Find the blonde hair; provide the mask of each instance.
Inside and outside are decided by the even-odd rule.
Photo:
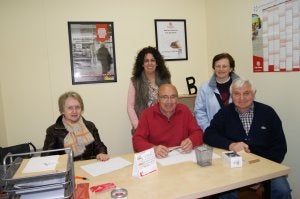
[[[71,97],[77,100],[80,104],[82,112],[84,111],[84,106],[83,101],[80,95],[77,93],[73,91],[68,91],[70,92],[67,92],[61,95],[58,100],[58,104],[60,113],[62,114],[64,110],[65,103],[67,99],[67,98]]]

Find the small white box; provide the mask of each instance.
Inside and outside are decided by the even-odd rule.
[[[237,153],[232,151],[227,151],[229,152],[223,152],[222,154],[224,161],[226,165],[232,168],[241,167],[242,167],[242,157],[238,154]]]

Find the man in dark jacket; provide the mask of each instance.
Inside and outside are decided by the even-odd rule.
[[[204,142],[212,146],[238,152],[243,150],[246,152],[250,152],[281,164],[287,151],[286,141],[282,126],[281,120],[272,107],[258,102],[254,101],[256,91],[249,80],[239,78],[234,80],[231,86],[230,91],[233,103],[221,109],[214,117],[209,126],[205,131],[204,136]],[[291,190],[285,176],[271,180],[271,199],[291,199]]]
[[[102,69],[102,73],[105,74],[109,72],[111,68],[112,60],[112,58],[110,54],[108,49],[106,48],[104,44],[101,44],[101,46],[98,50],[97,54],[97,58],[101,63]]]

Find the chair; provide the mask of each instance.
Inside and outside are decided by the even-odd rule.
[[[194,108],[196,95],[194,94],[190,95],[179,95],[178,100],[181,103],[186,105],[187,106],[188,106],[192,113],[194,112]]]
[[[14,154],[27,153],[32,151],[36,152],[36,147],[30,142],[26,143],[11,146],[5,147],[0,147],[0,165],[3,165],[5,156],[9,153]],[[16,155],[13,160],[9,161],[11,162],[16,158],[18,157]],[[8,164],[9,162],[7,159],[6,163]]]
[[[262,184],[260,183],[259,183],[254,186],[247,186],[240,189],[239,188],[238,194],[238,198],[241,199],[263,199],[264,197],[264,188]]]

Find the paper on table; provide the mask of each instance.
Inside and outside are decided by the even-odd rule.
[[[59,155],[52,155],[54,156],[36,157],[30,158],[27,164],[23,170],[22,173],[29,173],[47,171],[53,170],[55,169],[58,162]]]
[[[120,169],[129,165],[132,164],[132,163],[122,158],[118,157],[116,158],[112,158],[107,161],[101,162],[100,161],[98,162],[85,165],[81,166],[81,168],[91,175],[94,176],[96,176],[114,171]]]
[[[168,154],[168,157],[160,159],[157,159],[157,162],[163,166],[165,166],[179,163],[189,161],[197,162],[195,152],[193,149],[190,153],[181,153],[177,150],[174,150]],[[217,154],[213,153],[213,155],[212,159],[215,159],[220,158],[222,157]]]

